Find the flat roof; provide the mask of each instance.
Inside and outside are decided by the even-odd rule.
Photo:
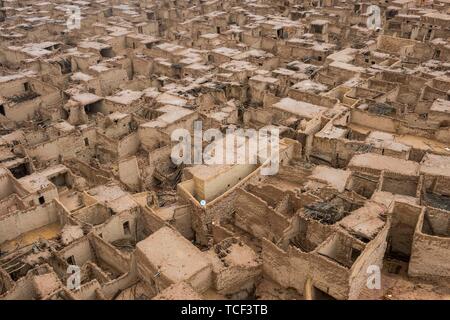
[[[316,180],[326,183],[334,188],[339,191],[343,193],[348,179],[351,174],[351,170],[345,170],[324,166],[319,165],[314,168],[312,173],[308,178]]]
[[[254,71],[258,69],[258,67],[247,61],[243,60],[233,60],[220,65],[219,68],[229,71],[233,72],[250,71]]]
[[[340,61],[334,61],[328,65],[331,67],[338,68],[338,69],[342,69],[355,72],[358,73],[363,73],[365,70],[365,68],[357,66],[347,63]]]
[[[81,41],[77,46],[81,48],[90,49],[88,48],[92,49],[99,50],[111,48],[111,46],[100,42],[92,41]]]
[[[135,101],[139,100],[144,94],[144,93],[140,91],[124,90],[114,94],[116,95],[106,97],[105,99],[118,104],[127,105],[131,104]]]
[[[156,110],[164,113],[154,120],[142,124],[139,126],[146,128],[162,128],[167,127],[167,125],[175,122],[189,115],[194,113],[194,111],[181,107],[174,105],[164,105]]]
[[[267,76],[260,75],[256,75],[252,77],[248,80],[258,81],[259,82],[263,82],[267,83],[274,84],[278,83],[280,81],[276,78]]]
[[[311,119],[319,115],[323,111],[328,109],[321,106],[311,104],[306,102],[300,101],[288,97],[282,99],[278,102],[272,105],[273,108],[277,109],[294,114],[303,118]]]
[[[380,215],[385,213],[387,210],[384,205],[371,201],[367,201],[364,206],[352,212],[337,223],[351,233],[365,238],[371,240],[376,236],[386,223],[380,217]]]
[[[72,96],[71,99],[80,103],[83,105],[86,105],[97,102],[103,99],[103,98],[94,94],[90,93],[79,93]]]
[[[406,160],[383,155],[378,154],[374,153],[367,153],[363,154],[358,154],[352,157],[348,165],[349,168],[355,167],[372,169],[381,171],[384,170],[405,175],[416,176],[419,174],[419,164],[413,161]]]
[[[187,104],[187,100],[172,94],[168,93],[162,93],[156,97],[156,101],[160,103],[162,103],[166,105],[172,105],[182,107],[186,105]]]
[[[441,176],[450,177],[450,156],[446,156],[427,153],[422,159],[420,169],[420,173],[428,175]]]
[[[450,101],[441,99],[436,99],[433,103],[431,107],[430,106],[430,111],[445,113],[446,113],[450,114]]]
[[[37,172],[19,179],[18,180],[20,184],[26,191],[30,193],[34,193],[47,188],[54,186],[52,182],[49,179],[49,178],[58,174],[68,171],[67,167],[63,165],[57,165],[40,172]]]
[[[291,87],[293,89],[306,92],[321,92],[328,91],[328,87],[325,85],[310,79],[306,79],[299,82],[298,82]]]

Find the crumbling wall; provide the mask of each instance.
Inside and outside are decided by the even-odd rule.
[[[195,189],[195,193],[194,195],[199,201],[204,200],[209,202],[214,200],[221,195],[231,188],[232,188],[256,169],[256,165],[252,164],[239,164],[233,166],[222,172],[218,172],[215,176],[206,178],[206,179],[194,177]]]
[[[301,294],[305,293],[304,292],[306,282],[310,276],[310,271],[313,267],[310,262],[310,254],[300,251],[297,247],[290,246],[288,250],[289,257],[291,268],[290,273],[291,271],[290,278],[290,287],[294,288]]]
[[[341,232],[335,232],[316,249],[317,253],[330,259],[347,268],[350,268],[352,264],[351,257],[351,251],[354,246],[361,247],[361,244],[355,239]]]
[[[132,258],[129,272],[126,273],[117,278],[106,283],[102,287],[102,291],[106,299],[112,299],[116,294],[129,287],[135,284],[139,280],[137,276],[137,269],[136,262],[133,255]]]
[[[31,300],[35,298],[35,295],[32,281],[31,280],[31,276],[26,275],[28,276],[23,277],[14,283],[13,287],[7,292],[3,295],[0,295],[0,300]]]
[[[62,98],[62,94],[58,88],[48,84],[35,79],[31,80],[31,84],[33,92],[35,92],[40,95],[42,102],[44,108],[59,106],[63,102]]]
[[[309,273],[315,287],[337,299],[348,299],[349,295],[349,269],[338,264],[338,263],[324,257],[313,253],[310,257],[310,265],[311,267]]]
[[[386,117],[379,116],[355,109],[351,109],[351,123],[352,123],[368,127],[373,128],[377,130],[382,131],[394,133],[396,132],[396,123],[394,119]]]
[[[101,169],[94,168],[87,163],[81,160],[75,158],[71,158],[70,160],[64,162],[64,166],[65,165],[72,170],[71,171],[79,173],[84,178],[92,185],[99,185],[106,184],[110,181],[109,178],[110,172],[105,171]]]
[[[380,191],[385,191],[390,192],[394,194],[399,194],[414,197],[418,196],[419,177],[415,176],[409,176],[403,175],[396,173],[384,171],[383,172],[380,183]]]
[[[128,75],[125,69],[111,69],[106,72],[102,72],[99,76],[101,92],[100,96],[101,95],[105,96],[113,94],[114,90],[118,89],[124,83],[128,80]]]
[[[362,289],[367,286],[369,276],[373,274],[373,270],[368,268],[372,266],[378,266],[380,271],[383,267],[383,260],[387,246],[387,239],[390,227],[390,220],[389,220],[374,239],[367,244],[362,252],[351,267],[349,280],[350,284],[349,299],[357,299]]]
[[[248,191],[267,202],[267,204],[273,208],[275,208],[278,202],[282,199],[285,194],[283,191],[270,184],[266,184],[262,185],[248,185]]]
[[[14,192],[14,184],[12,183],[12,179],[10,175],[8,174],[1,174],[0,177],[0,199],[4,199],[6,197],[10,195]]]
[[[327,137],[322,137],[314,136],[312,148],[310,155],[313,157],[325,162],[330,165],[332,164],[336,157],[336,152],[338,140],[336,139],[331,139]]]
[[[136,75],[150,76],[153,70],[153,64],[152,60],[148,60],[140,57],[138,56],[134,56],[132,60],[132,65],[135,76]]]
[[[410,276],[433,277],[449,277],[450,271],[450,239],[427,235],[418,232],[414,235],[414,239],[411,251],[411,259],[409,264],[408,273]]]
[[[22,77],[18,79],[13,79],[9,81],[3,81],[1,82],[0,91],[0,96],[5,97],[9,97],[21,95],[25,93],[25,91],[24,84],[29,81],[27,77]]]
[[[191,206],[189,205],[182,205],[184,206],[179,206],[174,209],[173,220],[173,221],[172,225],[187,239],[193,239],[194,236],[193,231],[191,225]]]
[[[78,300],[98,300],[100,299],[99,292],[101,292],[101,286],[99,282],[95,279],[93,280],[88,282],[80,286],[80,288],[72,292],[73,296]]]
[[[140,141],[147,151],[152,151],[160,147],[163,142],[167,141],[169,137],[163,132],[158,128],[152,127],[148,127],[144,125],[141,125],[138,130],[138,133]]]
[[[80,267],[84,265],[88,261],[95,261],[95,254],[92,248],[88,237],[86,236],[75,241],[68,246],[61,250],[58,254],[62,258],[67,261],[72,255],[76,265]]]
[[[137,214],[138,234],[141,232],[146,235],[149,235],[164,226],[166,222],[160,217],[155,214],[153,210],[150,209],[147,204],[147,199],[151,194],[144,192],[146,193],[135,194],[134,197],[135,201],[139,203],[140,209]]]
[[[433,209],[427,209],[428,211],[422,212],[418,220],[413,239],[410,262],[409,261],[408,275],[415,276],[436,278],[443,277],[449,277],[450,273],[450,251],[449,224],[449,216],[447,211],[441,211]],[[435,222],[430,221],[433,217],[428,216],[434,212],[440,213],[440,217]],[[428,232],[433,234],[426,234],[424,231],[425,228],[424,223],[428,223],[428,228],[432,229]]]
[[[228,238],[214,246],[211,250],[206,253],[208,258],[211,262],[213,267],[213,284],[218,293],[227,295],[234,294],[248,294],[252,289],[261,272],[261,262],[254,251],[249,247],[240,242],[235,238]],[[227,255],[233,256],[229,260]],[[237,256],[240,260],[235,260]]]
[[[370,198],[376,190],[378,186],[380,177],[375,175],[369,174],[362,172],[352,172],[352,173],[346,187],[347,188],[367,198]]]
[[[421,207],[402,202],[396,201],[394,205],[391,228],[389,236],[390,242],[389,254],[393,255],[400,258],[409,258],[411,254],[411,248],[414,234],[422,208]]]
[[[14,286],[14,282],[11,278],[10,276],[4,269],[0,268],[0,300],[1,300],[3,295],[7,292]]]
[[[242,189],[238,189],[237,193],[235,219],[235,224],[255,236],[259,238],[265,237],[269,239],[275,239],[279,240],[283,235],[284,230],[289,227],[289,221],[279,213],[268,207],[268,203],[261,199]]]
[[[328,225],[323,224],[318,221],[311,219],[306,219],[305,217],[301,216],[298,221],[298,232],[295,236],[291,241],[295,243],[293,244],[302,251],[307,252],[313,251],[316,247],[325,241],[334,231],[333,227]]]
[[[99,262],[103,262],[110,267],[115,269],[123,274],[129,272],[131,263],[129,257],[124,256],[124,254],[102,239],[94,235],[92,237],[92,245],[95,251],[96,256]]]
[[[119,162],[119,176],[120,180],[132,190],[135,191],[139,191],[141,187],[141,177],[139,168],[137,160],[135,156],[129,158],[123,159]]]
[[[218,224],[213,222],[212,227],[212,234],[214,241],[214,243],[218,243],[227,238],[233,237],[234,235],[234,233],[230,230]]]
[[[106,206],[99,203],[94,204],[86,207],[79,210],[73,217],[80,221],[82,223],[87,223],[96,226],[104,223],[106,220],[110,218],[111,214]]]
[[[77,158],[84,161],[88,161],[91,159],[92,153],[89,148],[86,147],[83,135],[67,135],[69,136],[64,136],[51,141],[44,142],[40,144],[27,148],[29,156],[36,159],[41,165],[45,164],[50,165],[60,163],[61,157],[64,159]]]
[[[122,212],[119,214],[113,216],[106,222],[103,225],[96,227],[96,234],[102,234],[103,239],[108,242],[113,242],[117,240],[126,239],[136,239],[136,215],[135,210],[131,210]],[[130,234],[126,234],[123,225],[125,222],[129,222]]]
[[[377,48],[382,51],[396,55],[399,55],[400,53],[401,48],[407,46],[411,46],[419,42],[412,40],[384,35],[380,35],[377,40]]]

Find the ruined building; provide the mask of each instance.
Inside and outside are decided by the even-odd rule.
[[[71,1],[0,0],[0,300],[233,299],[450,299],[450,1],[407,0],[365,1],[317,0],[127,0]],[[258,161],[210,162],[204,160],[222,154],[236,160],[251,145],[255,145]],[[277,149],[260,147],[261,138],[276,142]],[[174,154],[181,155],[190,161],[174,162]],[[182,140],[173,137],[180,131],[187,133]]]

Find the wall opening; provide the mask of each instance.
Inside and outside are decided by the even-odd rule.
[[[353,248],[352,247],[351,254],[351,260],[353,264],[359,256],[360,256],[361,252],[360,250]]]
[[[318,34],[322,34],[323,26],[321,25],[316,25],[315,24],[311,25],[312,34],[313,33]]]
[[[407,262],[409,262],[411,253],[411,248],[412,246],[414,233],[421,210],[422,208],[401,203],[396,203],[394,209],[392,216],[392,221],[388,239],[387,257],[396,260]]]
[[[277,37],[281,39],[282,39],[284,35],[284,31],[283,28],[279,28],[281,29],[277,29]]]
[[[332,296],[313,285],[312,288],[312,300],[336,300],[336,299],[332,297]]]
[[[101,102],[99,101],[97,102],[85,105],[84,108],[86,114],[90,115],[95,114],[99,112],[100,112],[100,110]]]
[[[63,174],[59,174],[49,179],[56,187],[70,187],[70,186],[67,182],[67,173],[61,173]]]
[[[129,221],[127,221],[123,223],[123,228],[125,236],[126,235],[131,235],[131,233]]]
[[[407,196],[416,197],[417,190],[419,185],[419,181],[418,177],[413,176],[393,175],[385,174],[382,182],[381,191],[385,191],[390,192],[394,194],[399,194]]]
[[[27,92],[31,91],[31,87],[29,83],[30,82],[26,82],[22,85],[24,85],[24,91]]]
[[[100,54],[102,57],[109,58],[114,57],[114,54],[112,48],[105,48],[100,50]]]

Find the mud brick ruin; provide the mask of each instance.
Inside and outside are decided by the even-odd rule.
[[[450,0],[406,0],[361,1],[327,0],[46,0],[0,0],[0,300],[233,299],[450,299]],[[174,131],[182,129],[194,137],[196,124],[201,122],[203,132],[211,128],[235,140],[231,131],[241,129],[260,131],[268,126],[279,131],[279,155],[276,174],[263,174],[271,157],[257,163],[174,163],[172,154],[179,141],[173,139]],[[368,279],[378,270],[382,286],[373,289]]]

